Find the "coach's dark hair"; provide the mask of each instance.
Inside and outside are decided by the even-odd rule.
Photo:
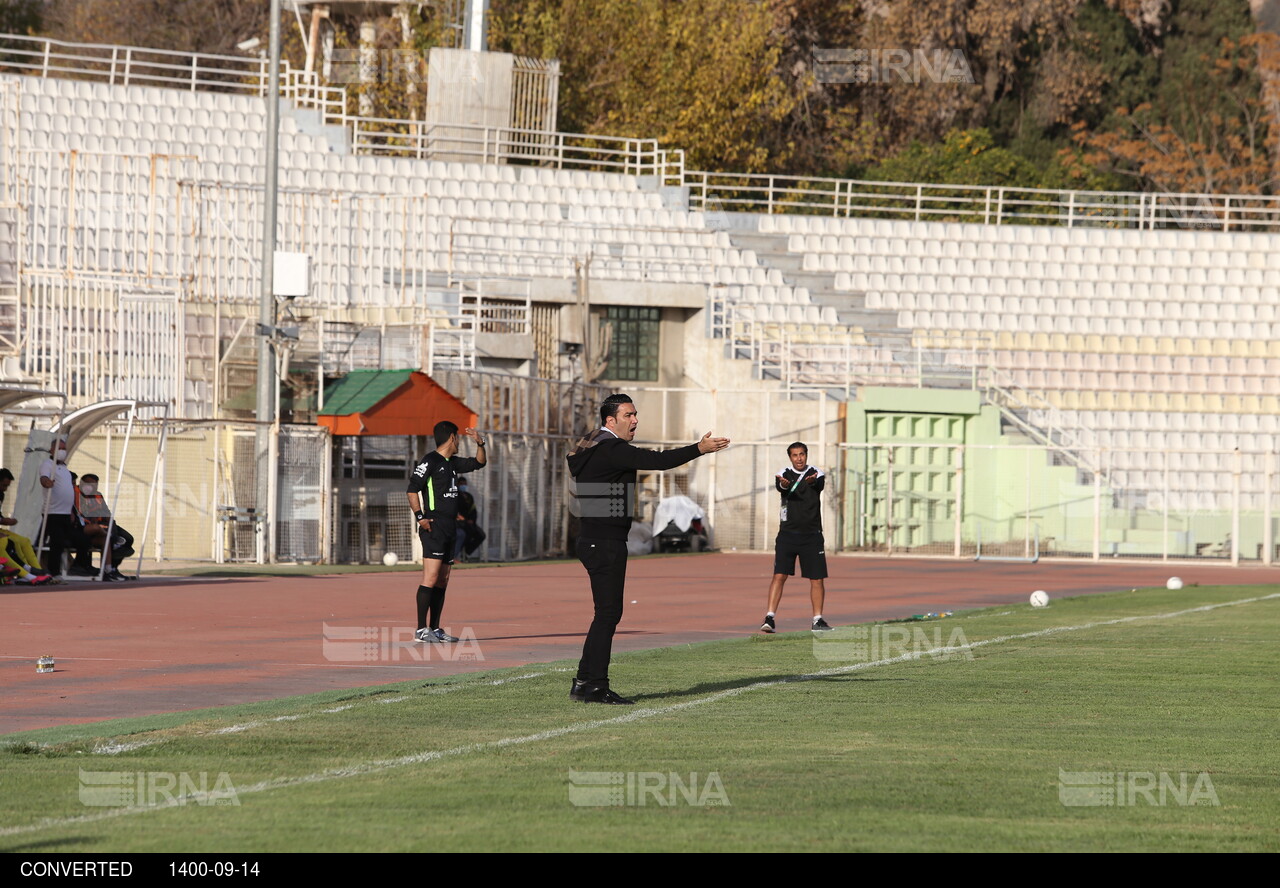
[[[457,434],[459,430],[457,425],[449,421],[441,421],[434,426],[433,433],[434,438],[437,447],[443,446],[453,435]]]
[[[802,449],[807,457],[808,451],[807,446],[803,442],[797,441],[789,445],[787,449],[788,454],[790,454],[791,450],[798,448]]]
[[[609,396],[603,401],[600,408],[601,424],[608,418],[616,416],[619,405],[634,403],[628,395],[620,393]]]
[[[4,468],[0,468],[0,480],[14,480],[14,476],[10,470],[6,467]]]

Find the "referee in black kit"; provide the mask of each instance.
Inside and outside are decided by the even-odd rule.
[[[475,429],[467,428],[460,433],[456,424],[444,420],[434,426],[433,433],[436,449],[427,453],[415,467],[408,482],[407,497],[414,516],[423,550],[423,575],[416,594],[417,624],[414,641],[421,643],[449,643],[459,641],[440,627],[445,595],[454,558],[458,525],[458,475],[482,468],[487,464],[486,441]],[[458,457],[460,435],[473,438],[478,446],[476,458]]]
[[[611,690],[608,673],[613,635],[622,616],[628,551],[627,540],[632,520],[638,470],[667,470],[687,463],[703,454],[724,450],[729,444],[729,438],[713,438],[709,431],[699,442],[669,451],[654,451],[632,447],[639,416],[631,398],[623,393],[609,396],[600,407],[601,427],[579,440],[567,458],[572,481],[571,511],[582,520],[575,550],[590,579],[595,614],[584,644],[583,655],[571,687],[570,699],[577,702],[628,705],[634,703]]]
[[[823,631],[832,629],[822,616],[825,596],[825,579],[828,575],[821,521],[821,494],[825,486],[826,477],[822,470],[808,464],[807,445],[798,441],[790,445],[787,452],[790,464],[775,477],[775,488],[781,496],[780,527],[776,538],[774,574],[769,588],[767,612],[760,630],[765,633],[774,633],[776,629],[775,619],[786,579],[795,574],[795,562],[799,559],[802,577],[810,580],[810,595],[813,612],[811,630]]]

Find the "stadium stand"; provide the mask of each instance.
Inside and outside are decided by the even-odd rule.
[[[307,345],[327,367],[350,363],[362,325],[414,328],[431,319],[433,367],[476,367],[475,331],[487,311],[500,310],[514,332],[529,333],[529,296],[510,282],[572,278],[586,256],[595,280],[699,285],[707,292],[707,331],[726,340],[730,357],[748,359],[761,380],[776,380],[789,392],[821,391],[846,399],[867,385],[973,385],[1045,440],[1116,449],[1116,482],[1134,488],[1152,481],[1134,452],[1174,444],[1204,453],[1164,483],[1187,496],[1222,482],[1233,449],[1271,451],[1280,413],[1277,271],[1269,262],[1277,236],[1264,230],[1234,231],[1081,224],[990,224],[886,218],[882,214],[721,213],[713,202],[673,198],[658,165],[640,175],[583,168],[436,160],[360,134],[366,122],[346,120],[355,136],[338,138],[323,111],[300,100],[285,103],[281,129],[280,249],[307,252],[313,261],[311,294],[296,301],[320,330]],[[143,360],[137,348],[109,379],[131,380],[132,394],[173,403],[177,416],[206,417],[218,391],[218,358],[251,362],[245,331],[258,300],[256,269],[265,114],[252,82],[241,93],[22,75],[0,75],[0,94],[15,131],[4,144],[9,179],[23,183],[18,200],[0,201],[0,230],[8,232],[0,257],[0,332],[15,342],[14,254],[36,318],[19,369],[24,378],[67,377],[64,365],[95,366],[95,333],[110,325],[92,314],[126,310],[131,338],[159,356]],[[73,400],[110,396],[83,374],[68,386]]]

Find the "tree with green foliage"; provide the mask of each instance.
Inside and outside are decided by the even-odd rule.
[[[523,55],[561,60],[560,129],[597,134],[657,139],[666,146],[683,148],[691,167],[715,170],[756,171],[784,167],[790,159],[787,147],[767,138],[792,111],[797,99],[777,71],[781,51],[773,37],[774,18],[768,4],[741,0],[498,0],[492,7],[491,46]]]
[[[1085,151],[1082,159],[1100,169],[1109,169],[1134,181],[1137,188],[1165,192],[1267,193],[1273,190],[1274,108],[1264,98],[1259,59],[1275,57],[1275,34],[1256,34],[1246,0],[1178,0],[1161,42],[1154,88],[1136,105],[1118,107],[1097,129],[1077,126],[1076,140]]]
[[[1071,168],[1055,160],[1048,164],[1038,163],[998,145],[988,130],[980,128],[969,130],[953,130],[948,132],[940,143],[914,142],[901,152],[868,170],[865,177],[873,181],[938,183],[964,185],[1005,186],[1016,188],[1103,190],[1114,183],[1090,171]]]

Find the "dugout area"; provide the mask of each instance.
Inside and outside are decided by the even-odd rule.
[[[410,520],[405,490],[409,472],[420,457],[435,446],[432,431],[436,423],[450,420],[461,429],[477,427],[478,415],[426,374],[415,370],[354,370],[327,387],[317,421],[332,434],[335,538],[334,560],[341,563],[379,563],[387,552],[394,552],[400,560],[418,561],[421,556],[420,543]]]

